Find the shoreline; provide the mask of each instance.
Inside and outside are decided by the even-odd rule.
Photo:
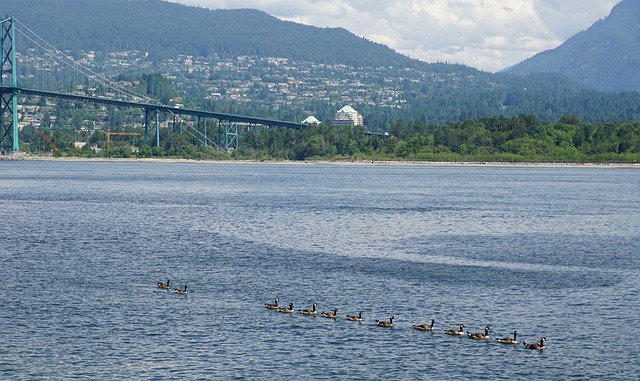
[[[75,157],[58,157],[18,153],[0,156],[0,161],[34,161],[91,162],[172,163],[199,164],[258,164],[281,165],[306,165],[365,166],[420,166],[443,167],[496,167],[549,168],[629,168],[640,169],[640,163],[558,163],[536,162],[475,162],[469,161],[457,162],[413,161],[349,159],[341,160],[309,160],[301,161],[279,160],[200,160],[173,158],[97,158]]]

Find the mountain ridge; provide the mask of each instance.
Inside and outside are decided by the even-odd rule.
[[[74,49],[112,51],[132,49],[148,51],[159,59],[173,57],[177,53],[210,56],[215,54],[225,56],[256,55],[289,58],[331,64],[340,63],[358,66],[415,66],[423,63],[397,53],[387,46],[358,37],[344,28],[323,28],[284,21],[256,9],[220,9],[214,10],[155,0],[5,0],[2,7],[3,13],[8,13],[20,20],[36,20],[37,24],[27,26],[40,35],[47,35],[48,42],[62,49]],[[327,47],[327,41],[331,41],[333,45]],[[314,50],[322,53],[314,56]],[[25,7],[25,2],[33,5]]]
[[[570,79],[591,89],[614,92],[640,90],[640,1],[623,0],[612,9],[610,15],[598,21],[585,30],[576,34],[557,47],[540,53],[520,63],[506,69],[502,72],[520,75],[536,73],[561,73]]]

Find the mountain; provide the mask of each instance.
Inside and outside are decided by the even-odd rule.
[[[640,1],[634,0],[623,0],[613,8],[609,16],[597,22],[588,29],[573,36],[557,48],[540,53],[504,71],[508,73],[519,74],[544,73],[560,73],[575,81],[592,89],[615,92],[624,91],[640,91]]]
[[[416,61],[397,53],[386,46],[356,36],[342,28],[321,28],[283,21],[258,10],[245,9],[233,10],[212,10],[156,0],[3,0],[0,11],[17,19],[59,49],[84,50],[109,52],[129,50],[147,51],[157,59],[174,58],[178,54],[231,57],[243,55],[252,55],[287,58],[329,64],[339,63],[356,66],[406,66],[415,65]]]

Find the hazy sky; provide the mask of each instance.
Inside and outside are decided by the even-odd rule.
[[[611,8],[621,0],[385,0],[169,0],[180,4],[197,5],[212,9],[256,8],[282,19],[320,27],[343,27],[356,35],[384,44],[403,54],[428,62],[440,61],[464,64],[487,71],[497,71],[517,63],[542,51],[556,47],[576,33],[589,27],[596,21],[609,15]]]

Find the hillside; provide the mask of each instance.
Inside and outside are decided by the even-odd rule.
[[[2,13],[13,16],[59,49],[109,51],[138,50],[148,52],[158,59],[174,58],[178,54],[230,57],[249,55],[279,57],[330,64],[338,63],[356,66],[411,66],[417,62],[399,54],[387,47],[356,36],[342,28],[320,28],[283,21],[258,10],[212,10],[155,0],[4,0],[0,8]]]
[[[562,74],[575,81],[593,89],[605,91],[635,91],[640,90],[640,2],[636,0],[624,0],[614,7],[610,15],[604,19],[599,21],[586,30],[577,34],[555,49],[543,52],[519,64],[504,70],[508,73],[519,74],[542,73],[557,73]]]

